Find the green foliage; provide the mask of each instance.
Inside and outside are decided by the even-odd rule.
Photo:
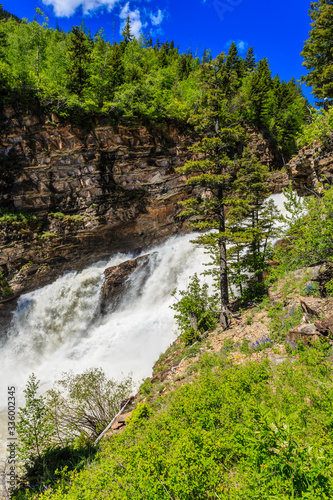
[[[331,0],[320,0],[315,2],[311,2],[311,7],[309,14],[312,21],[310,35],[309,39],[305,42],[302,54],[305,60],[303,64],[309,71],[308,75],[303,76],[303,80],[309,86],[313,87],[313,94],[320,99],[327,99],[331,100],[333,97],[333,85],[332,81],[333,65],[331,56],[333,49],[333,30],[332,26],[333,12],[333,6]]]
[[[209,296],[208,291],[208,284],[201,285],[196,273],[190,280],[187,290],[174,291],[171,295],[177,299],[177,292],[180,296],[177,302],[170,306],[176,312],[175,317],[178,327],[181,333],[181,337],[187,346],[191,344],[196,340],[199,331],[202,333],[208,330],[214,329],[217,323],[217,298]],[[196,330],[191,324],[191,313],[195,315],[197,322]]]
[[[325,284],[325,288],[327,292],[329,295],[333,295],[333,280],[331,280]]]
[[[163,499],[178,498],[184,500],[209,498],[262,500],[302,498],[312,500],[329,499],[333,492],[333,464],[332,415],[333,379],[332,366],[326,362],[328,353],[318,347],[300,352],[300,358],[277,366],[271,366],[267,362],[229,365],[223,356],[204,354],[199,364],[200,374],[194,380],[157,401],[154,407],[142,405],[134,413],[138,420],[129,424],[124,432],[103,443],[101,454],[83,472],[68,475],[66,485],[60,482],[55,488],[44,493],[40,499],[75,500],[80,498],[141,499]]]
[[[24,461],[25,467],[30,467],[36,457],[40,458],[44,450],[50,446],[54,432],[54,426],[49,420],[49,415],[44,396],[38,396],[38,392],[39,382],[33,373],[29,378],[27,385],[24,391],[25,399],[25,407],[19,408],[18,416],[17,431],[19,439],[18,451],[20,459]]]
[[[129,396],[132,389],[132,380],[129,376],[121,382],[108,379],[102,369],[90,369],[81,374],[65,373],[62,380],[58,381],[52,389],[48,390],[45,396],[37,396],[39,383],[33,373],[30,377],[25,390],[26,407],[19,409],[17,428],[19,439],[19,457],[23,462],[24,473],[21,478],[20,492],[17,498],[21,498],[26,485],[35,492],[44,491],[46,486],[54,484],[58,481],[57,469],[79,470],[87,464],[87,459],[96,452],[91,443],[104,429],[107,425],[118,412],[121,401]]]
[[[83,24],[74,27],[68,32],[48,27],[48,20],[39,8],[36,19],[32,22],[18,22],[13,17],[4,15],[0,21],[0,76],[1,103],[20,101],[27,106],[42,105],[46,110],[86,127],[92,116],[97,114],[106,116],[109,120],[131,122],[136,121],[158,123],[172,120],[187,126],[194,123],[198,108],[198,103],[210,113],[214,95],[211,91],[202,100],[202,90],[211,76],[212,58],[206,49],[201,61],[189,51],[181,54],[172,42],[156,43],[154,47],[151,39],[142,37],[138,40],[132,36],[128,18],[123,33],[124,40],[119,43],[107,41],[101,28],[93,38]],[[234,111],[236,122],[267,128],[266,137],[278,146],[286,159],[292,152],[295,136],[304,120],[304,98],[291,82],[283,82],[279,85],[272,85],[268,64],[259,63],[257,67],[251,48],[244,60],[239,55],[235,44],[231,44],[228,54],[218,56],[220,61],[219,84],[224,93],[223,107]],[[263,79],[270,89],[269,97],[263,94],[263,105],[260,104]],[[268,78],[260,78],[267,72]]]
[[[33,215],[28,213],[10,210],[11,209],[0,208],[0,228],[9,226],[16,229],[25,228],[32,223],[38,221],[37,217]]]
[[[292,203],[289,209],[295,212],[287,219],[291,222],[291,226],[286,231],[284,245],[277,248],[275,252],[275,257],[280,261],[282,265],[287,265],[292,269],[307,266],[328,260],[332,257],[333,253],[333,188],[323,189],[321,193],[307,198],[304,204],[300,206]],[[307,214],[300,217],[304,207]],[[291,197],[288,201],[292,202]]]
[[[120,402],[130,396],[132,388],[132,378],[127,376],[121,383],[107,378],[103,370],[95,368],[87,370],[83,374],[64,373],[63,378],[56,383],[54,387],[47,392],[47,407],[57,434],[53,441],[59,444],[71,444],[75,438],[82,436],[89,440],[95,440],[118,411]]]
[[[284,307],[282,303],[278,302],[277,304],[270,308],[268,312],[268,316],[270,319],[269,327],[275,339],[280,339],[284,340],[287,333],[292,329],[299,325],[301,321],[304,314],[303,310],[300,306]]]
[[[298,136],[297,141],[299,146],[312,145],[314,141],[320,141],[324,146],[332,133],[333,127],[333,109],[331,106],[327,111],[323,110],[319,111],[313,110],[312,113],[312,118],[310,123],[304,126],[301,132]]]
[[[145,396],[149,395],[151,393],[153,386],[150,378],[146,378],[142,383],[140,386],[139,391],[139,393]]]

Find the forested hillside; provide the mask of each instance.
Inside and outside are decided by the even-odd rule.
[[[104,115],[118,122],[143,121],[147,122],[173,121],[190,126],[206,84],[207,68],[211,68],[215,60],[207,49],[201,57],[189,51],[181,54],[174,41],[163,42],[142,36],[137,40],[132,36],[129,18],[123,32],[123,41],[110,43],[101,29],[95,34],[90,33],[83,25],[73,27],[71,32],[50,28],[42,10],[38,9],[34,22],[21,21],[2,10],[0,26],[1,103],[16,100],[30,102],[33,97],[49,110],[55,111],[58,115],[75,119],[84,113]],[[238,52],[236,45],[232,43],[227,54],[221,53],[219,57],[218,79],[224,95],[226,112],[234,115],[240,123],[259,130],[269,139],[283,161],[295,153],[295,137],[305,121],[308,112],[307,105],[300,88],[293,79],[289,82],[281,81],[278,75],[273,77],[266,58],[256,62],[252,47],[243,58]]]

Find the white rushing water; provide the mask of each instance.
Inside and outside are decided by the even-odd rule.
[[[128,290],[115,310],[101,317],[99,313],[101,294],[105,269],[132,258],[132,254],[118,254],[106,262],[100,262],[80,272],[67,273],[50,285],[21,297],[14,315],[8,339],[1,349],[1,410],[7,406],[7,386],[16,386],[20,405],[24,405],[22,394],[29,376],[33,371],[41,383],[41,388],[45,390],[66,371],[73,370],[76,374],[90,367],[102,367],[108,376],[119,380],[131,372],[137,383],[151,374],[153,364],[176,338],[174,311],[169,307],[174,301],[170,294],[175,288],[186,289],[189,281],[189,276],[204,271],[203,263],[207,258],[202,249],[197,248],[190,242],[194,234],[170,238],[166,243],[151,249],[149,264],[138,269],[131,275]],[[6,430],[1,425],[3,433],[2,440],[6,439]]]
[[[92,367],[102,367],[108,376],[120,380],[131,372],[137,384],[144,378],[151,375],[153,364],[176,338],[176,329],[173,310],[169,307],[174,301],[170,293],[175,289],[186,289],[191,275],[202,272],[205,268],[203,264],[210,258],[203,251],[191,243],[194,234],[175,237],[152,249],[148,266],[139,268],[131,275],[129,286],[121,301],[115,309],[104,316],[100,316],[100,301],[105,269],[134,257],[130,254],[118,254],[106,262],[100,262],[80,272],[67,273],[50,285],[21,297],[14,315],[8,338],[0,348],[1,364],[0,408],[2,424],[0,428],[0,456],[3,455],[7,431],[5,427],[5,409],[7,405],[7,386],[16,386],[18,395],[18,406],[24,406],[22,394],[29,376],[33,371],[41,383],[41,388],[45,390],[61,377],[63,371],[73,370],[76,374]],[[273,200],[283,209],[283,195],[275,195]]]

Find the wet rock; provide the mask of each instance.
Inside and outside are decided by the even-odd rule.
[[[104,271],[105,276],[105,280],[102,292],[101,309],[102,313],[105,313],[109,305],[116,302],[124,291],[129,277],[138,267],[146,266],[149,262],[150,254],[149,254],[130,260],[126,261],[116,266],[108,268]]]

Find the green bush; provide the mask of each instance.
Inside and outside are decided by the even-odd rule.
[[[313,108],[313,118],[310,124],[304,126],[301,132],[298,136],[297,142],[299,146],[311,145],[316,140],[318,140],[325,144],[325,142],[332,133],[333,127],[333,109],[331,106],[328,111],[322,110],[316,112]]]
[[[323,190],[314,196],[308,197],[303,208],[307,213],[294,212],[295,215],[287,219],[290,223],[289,227],[286,231],[284,237],[284,243],[276,248],[274,254],[274,258],[278,260],[282,269],[294,269],[312,265],[325,261],[329,261],[333,256],[333,188],[331,187]],[[277,278],[281,270],[276,268],[273,272]],[[289,207],[292,213],[295,207]]]
[[[189,345],[195,341],[197,337],[197,333],[191,324],[190,316],[193,312],[197,319],[197,331],[202,333],[208,330],[212,330],[216,327],[218,319],[218,314],[216,311],[218,304],[216,297],[209,296],[208,291],[208,285],[206,284],[201,285],[197,273],[194,276],[190,278],[190,282],[186,291],[179,291],[180,299],[170,307],[176,311],[175,318],[179,329],[182,335],[182,339],[186,345]],[[174,298],[177,294],[177,289],[171,294]]]

